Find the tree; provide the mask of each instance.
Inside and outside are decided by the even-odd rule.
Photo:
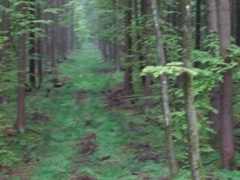
[[[114,46],[115,44],[115,67],[117,72],[120,72],[121,68],[120,55],[121,50],[120,47],[120,31],[121,33],[120,26],[121,24],[119,16],[120,10],[120,4],[119,0],[115,0],[114,2],[115,8],[115,29],[116,27],[115,34],[115,38],[114,42],[115,40]]]
[[[195,105],[194,89],[193,84],[193,76],[190,72],[185,72],[183,76],[184,80],[184,92],[186,108],[186,112],[188,121],[188,132],[189,146],[190,164],[192,175],[192,179],[196,180],[200,180],[204,178],[203,177],[201,170],[201,164],[199,148],[199,141],[198,126]],[[182,42],[183,48],[182,57],[184,64],[185,67],[191,69],[192,67],[192,42],[191,25],[191,21],[190,0],[181,0],[180,3],[181,7],[182,27]]]
[[[162,95],[163,107],[165,123],[166,131],[167,142],[168,148],[167,147],[169,160],[171,176],[172,177],[177,173],[178,169],[176,157],[173,146],[172,124],[170,113],[169,99],[168,90],[168,79],[166,75],[167,74],[162,74],[161,77]],[[154,20],[155,27],[157,39],[157,48],[159,59],[159,65],[161,66],[165,66],[166,64],[166,59],[162,41],[162,34],[160,29],[159,16],[158,10],[157,7],[156,0],[151,0],[151,3]]]
[[[200,50],[201,48],[201,6],[202,0],[197,0],[196,3],[196,13],[195,17],[196,21],[195,19],[196,22],[195,29],[196,27],[195,32],[195,49]]]
[[[30,55],[29,62],[29,76],[30,88],[32,89],[36,89],[36,53],[36,46],[35,41],[36,43],[35,36],[35,32],[31,31],[29,33],[29,46],[30,44],[29,53],[29,57]],[[35,4],[35,0],[29,0],[28,7],[29,5],[29,14],[28,12],[29,19],[31,22],[29,26],[29,29],[34,29],[35,27],[34,19],[35,21],[36,19],[35,11],[36,13]]]
[[[130,0],[126,0],[126,4],[125,19],[125,28],[126,26],[125,35],[125,44],[124,48],[125,54],[125,65],[124,86],[124,90],[126,95],[129,95],[133,93],[133,83],[131,59],[132,49],[132,45],[131,28],[130,30],[132,15],[132,1]]]
[[[221,88],[221,105],[220,109],[221,125],[222,147],[221,145],[222,159],[223,167],[227,169],[229,169],[234,163],[234,157],[235,151],[234,153],[233,132],[233,118],[232,120],[233,112],[233,100],[232,98],[233,94],[232,71],[232,69],[228,69],[223,74],[223,81],[220,88]],[[230,38],[231,36],[231,31],[230,26],[231,28],[230,11],[230,6],[229,1],[222,0],[218,0],[217,2],[218,12],[218,25],[220,40],[220,46],[221,56],[225,63],[231,63],[231,59],[229,57],[229,53],[227,49],[231,46]]]
[[[240,18],[239,20],[240,16],[240,2],[237,0],[232,0],[231,3],[231,25],[232,23],[231,28],[232,26],[231,31],[232,36],[236,39],[235,40],[237,45],[239,46],[240,44]]]
[[[221,93],[220,84],[219,82],[215,82],[217,83],[216,87],[213,88],[212,92],[211,99],[210,99],[212,107],[216,109],[218,112],[216,113],[211,111],[209,114],[209,119],[211,120],[213,129],[217,135],[218,136],[220,135],[221,127],[220,113],[221,97]],[[207,9],[207,23],[208,33],[211,38],[210,40],[209,38],[209,43],[213,42],[217,42],[218,40],[217,35],[218,37],[218,24],[217,7],[216,0],[211,0],[213,1],[206,1]],[[215,55],[217,50],[215,49],[210,49],[210,53],[214,55],[214,53]]]
[[[144,29],[144,36],[142,36],[143,42],[143,47],[142,51],[144,51],[143,56],[145,62],[145,66],[149,66],[152,64],[151,59],[152,59],[151,54],[151,47],[149,44],[149,39],[152,35],[152,22],[150,17],[151,13],[151,1],[147,0],[142,0],[141,5],[143,22],[146,22]],[[148,114],[152,105],[152,102],[151,98],[152,94],[151,81],[151,75],[149,72],[147,75],[146,73],[144,80],[145,98],[145,113]]]
[[[25,131],[25,80],[26,72],[25,74],[26,62],[26,32],[24,22],[25,12],[26,14],[25,6],[26,1],[22,1],[19,5],[19,12],[21,15],[21,17],[19,27],[20,33],[19,38],[18,57],[19,57],[18,62],[18,99],[17,104],[18,108],[17,119],[17,124],[18,130],[22,133],[26,132]]]

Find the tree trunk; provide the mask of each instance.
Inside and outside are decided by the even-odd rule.
[[[195,18],[196,16],[195,24],[196,22],[195,27],[195,48],[196,50],[200,50],[201,48],[201,1],[203,0],[197,0],[196,3],[196,13]]]
[[[214,137],[218,137],[220,135],[221,127],[220,113],[221,97],[221,93],[220,82],[215,82],[217,83],[216,87],[212,90],[212,94],[210,102],[211,102],[212,107],[216,109],[218,112],[216,113],[211,111],[210,113],[209,111],[209,118],[212,123],[212,127],[215,132],[216,132],[216,136]],[[208,0],[206,1],[207,9],[207,27],[209,36],[211,33],[212,35],[212,39],[209,39],[209,43],[218,41],[217,40],[218,27],[218,23],[217,8],[216,0]],[[214,55],[216,51],[215,49],[210,49],[210,52]]]
[[[44,43],[43,44],[44,39],[42,38],[38,38],[36,41],[36,47],[37,63],[37,71],[38,81],[37,88],[40,89],[41,87],[41,86],[43,79],[43,61],[44,53],[43,49]],[[37,7],[36,8],[36,15],[37,19],[43,19],[42,13],[41,12],[42,8],[43,7],[39,6]],[[44,26],[43,25],[39,23],[37,26],[39,28],[44,29]]]
[[[232,70],[230,69],[223,73],[223,82],[221,86],[222,95],[221,98],[221,120],[222,124],[221,126],[222,144],[221,148],[222,152],[222,159],[223,167],[229,169],[234,163],[234,154],[233,129],[233,122],[232,116],[233,112],[232,104],[233,100],[232,97],[233,93],[232,74]],[[230,9],[230,5],[229,1],[223,0],[218,0],[218,19],[221,21],[218,21],[219,34],[220,38],[220,47],[221,55],[223,59],[226,63],[230,63],[232,61],[231,60],[228,56],[229,54],[227,50],[231,45],[230,38],[231,38]]]
[[[131,26],[131,22],[132,12],[131,7],[132,5],[131,0],[126,0],[127,4],[126,2],[125,24],[125,29],[126,27],[125,34],[125,54],[126,56],[125,61],[125,65],[124,82],[124,88],[125,94],[129,95],[133,93],[133,85],[132,72],[131,57],[130,57],[132,53],[132,44],[131,31],[129,27]]]
[[[198,126],[195,105],[194,89],[193,84],[193,77],[189,72],[185,72],[183,76],[184,80],[184,92],[186,108],[188,123],[188,133],[189,145],[190,165],[191,169],[192,177],[193,180],[202,180],[203,176],[201,170],[201,164],[199,148],[199,141]],[[183,47],[182,58],[184,62],[184,66],[187,68],[192,68],[192,44],[191,23],[191,19],[190,0],[182,0],[180,1],[181,5],[181,10],[183,37],[183,43],[182,41]]]
[[[236,36],[235,34],[236,43],[239,47],[240,45],[240,4],[239,0],[236,0],[236,7],[235,5],[236,13],[236,22],[235,20],[236,26],[235,24],[236,30]]]
[[[152,96],[151,79],[151,74],[149,73],[145,76],[144,80],[145,98],[145,114],[148,114],[150,111],[152,105],[152,101],[151,96]],[[152,64],[151,60],[152,58],[148,55],[151,54],[151,46],[147,45],[145,44],[147,44],[149,40],[148,38],[153,34],[151,28],[153,28],[148,26],[150,25],[146,25],[144,29],[144,38],[143,36],[144,42],[144,54],[145,64],[146,66],[150,66]],[[145,22],[148,24],[150,23],[151,7],[151,1],[147,0],[142,0],[141,6],[143,19],[143,22]]]
[[[116,28],[115,37],[115,67],[117,72],[120,72],[121,68],[120,55],[120,22],[119,18],[120,8],[120,4],[119,0],[115,0],[115,24]]]
[[[162,95],[163,107],[164,111],[164,115],[166,131],[167,142],[167,146],[170,168],[171,177],[172,177],[177,173],[178,169],[176,157],[175,153],[174,153],[172,129],[172,123],[170,113],[169,101],[168,88],[168,79],[165,73],[164,75],[161,75]],[[156,3],[156,0],[151,0],[152,8],[156,33],[157,38],[157,42],[158,48],[157,47],[159,59],[159,65],[163,67],[166,63],[166,59],[162,41],[162,34],[160,29],[159,18],[159,14]]]
[[[18,108],[17,117],[17,124],[18,130],[22,133],[26,132],[25,131],[25,77],[26,59],[26,37],[25,28],[21,25],[19,29],[21,33],[19,36],[19,40],[18,57],[19,57],[18,64],[18,99],[17,104]],[[19,5],[19,9],[20,13],[25,14],[24,4],[23,3]],[[23,19],[21,19],[21,22],[25,20]]]
[[[50,56],[51,68],[51,72],[53,76],[53,83],[54,85],[58,83],[57,70],[58,59],[57,58],[57,15],[55,14],[51,14],[51,20],[54,22],[51,24],[50,33],[51,42],[50,45],[51,49]],[[56,0],[52,0],[52,8],[57,8],[56,4],[57,4]]]
[[[217,11],[217,7],[216,0],[206,0],[207,10],[207,23],[208,33],[218,33],[218,22]]]
[[[238,0],[232,0],[231,3],[231,12],[232,16],[231,17],[232,21],[231,28],[232,26],[231,30],[231,33],[234,38],[235,38],[237,46],[238,45],[240,45],[240,1]]]
[[[35,39],[35,34],[34,32],[30,32],[29,35],[29,46],[30,44],[29,55],[30,59],[29,60],[29,79],[31,90],[36,89],[36,67],[35,52],[36,48]],[[35,4],[34,6],[35,0],[29,0],[30,5],[29,9],[30,7],[29,13],[31,17],[30,16],[30,21],[36,20],[35,13]],[[35,28],[35,24],[32,22],[31,22],[29,26],[30,29],[34,29]]]

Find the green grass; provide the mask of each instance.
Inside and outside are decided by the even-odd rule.
[[[159,142],[151,135],[142,136],[143,132],[136,136],[137,134],[128,130],[126,125],[131,121],[143,121],[130,116],[130,113],[126,114],[109,110],[103,107],[102,92],[121,83],[122,74],[113,72],[105,74],[96,71],[96,69],[106,68],[113,69],[111,65],[101,60],[100,55],[97,50],[90,45],[83,47],[82,52],[77,52],[71,55],[71,59],[76,60],[73,62],[64,62],[60,68],[60,75],[71,77],[71,82],[66,86],[52,90],[50,98],[35,97],[36,106],[44,111],[51,116],[51,120],[47,125],[45,136],[41,152],[38,153],[39,163],[35,164],[32,175],[29,179],[34,180],[66,180],[72,177],[71,171],[75,169],[75,175],[79,176],[83,174],[87,174],[100,180],[112,180],[116,179],[123,180],[130,180],[139,179],[139,174],[143,173],[142,177],[146,176],[153,177],[158,177],[168,172],[167,168],[162,163],[148,162],[144,162],[140,163],[133,157],[137,156],[131,151],[125,152],[124,149],[128,143],[136,141],[146,141]],[[77,145],[82,137],[89,133],[96,133],[98,149],[93,155],[84,156],[79,153],[79,146]],[[76,104],[75,94],[80,91],[87,92],[86,97],[82,99],[79,105]],[[157,131],[158,128],[151,127],[151,129],[145,131]],[[110,156],[109,160],[100,160],[106,156]],[[90,121],[90,125],[85,124]]]
[[[18,134],[6,138],[6,143],[9,147],[7,156],[4,161],[15,164],[21,160],[23,153],[28,155],[33,159],[27,164],[22,163],[16,167],[16,172],[20,172],[20,175],[15,175],[0,173],[0,178],[5,177],[11,180],[25,179],[26,180],[69,180],[72,178],[87,175],[95,178],[98,180],[140,180],[146,177],[156,180],[165,175],[169,172],[167,164],[166,147],[163,128],[154,124],[147,124],[145,116],[137,115],[133,115],[132,110],[108,109],[104,107],[103,93],[111,88],[122,84],[123,74],[112,71],[105,74],[95,70],[104,68],[113,69],[112,65],[103,61],[97,49],[90,45],[85,45],[80,52],[73,53],[70,58],[74,60],[70,62],[64,61],[59,68],[59,76],[60,80],[66,77],[72,80],[62,87],[53,89],[47,93],[46,90],[50,88],[51,84],[46,84],[42,91],[28,97],[27,100],[27,114],[39,113],[50,117],[50,121],[47,123],[36,121],[32,118],[28,118],[27,125],[27,130],[25,134]],[[129,147],[129,144],[147,142],[152,147],[147,150],[151,152],[160,154],[158,161],[150,160],[141,162],[138,158],[147,152],[144,150]],[[81,146],[82,138],[91,133],[96,134],[96,138],[94,142],[97,146],[97,150],[91,154],[85,154],[81,153]],[[239,175],[239,171],[221,171],[209,166],[213,173],[215,179],[238,179]],[[188,169],[182,169],[175,179],[180,180],[190,179],[190,173]],[[213,176],[208,168],[205,166],[206,176]],[[81,93],[81,99],[76,99],[76,93]],[[128,124],[133,123],[133,127]]]
[[[17,134],[11,139],[12,147],[17,155],[21,159],[22,154],[28,154],[33,160],[26,164],[21,164],[16,168],[20,175],[12,177],[7,174],[0,176],[1,177],[7,177],[14,180],[20,179],[33,180],[66,180],[86,174],[99,180],[138,180],[144,177],[151,177],[157,179],[161,176],[168,173],[164,149],[164,131],[159,130],[159,128],[152,125],[142,126],[145,122],[145,118],[132,115],[131,110],[111,110],[104,107],[103,93],[111,88],[122,84],[123,74],[112,71],[105,74],[95,70],[104,68],[113,69],[112,65],[103,61],[97,49],[90,45],[86,45],[80,52],[76,52],[69,57],[75,61],[72,62],[64,61],[59,68],[59,75],[60,79],[67,77],[71,79],[65,86],[53,89],[47,93],[47,89],[51,88],[51,84],[46,84],[42,91],[28,97],[27,100],[27,110],[28,114],[38,113],[50,117],[51,120],[47,123],[31,120],[29,119],[27,123],[27,129],[25,134]],[[129,143],[138,143],[141,142],[148,142],[153,148],[155,152],[161,153],[161,161],[155,162],[150,160],[145,162],[139,162],[137,158],[141,153],[136,154],[136,149],[129,148]],[[82,138],[91,133],[96,134],[97,151],[90,155],[85,155],[80,153],[81,149],[80,144]],[[84,92],[82,99],[78,99],[78,104],[75,95],[80,92]],[[131,130],[129,126],[130,121],[136,125],[135,130]],[[106,160],[103,160],[104,157],[110,157]]]

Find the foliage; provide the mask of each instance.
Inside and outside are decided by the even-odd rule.
[[[184,108],[184,103],[180,100],[183,98],[183,93],[178,89],[174,87],[174,81],[178,80],[178,76],[180,76],[184,73],[189,73],[193,75],[195,79],[194,82],[194,90],[196,98],[196,104],[198,120],[200,132],[201,146],[200,146],[202,154],[209,153],[211,154],[214,151],[208,143],[209,139],[209,133],[213,133],[208,118],[208,111],[216,111],[211,106],[209,102],[209,96],[212,90],[215,86],[216,81],[221,81],[222,77],[221,78],[222,73],[228,69],[234,68],[238,64],[234,62],[230,63],[226,63],[219,57],[215,57],[206,52],[200,51],[194,51],[193,56],[193,62],[198,64],[198,68],[191,68],[191,69],[183,67],[183,62],[174,62],[168,63],[164,66],[149,66],[143,69],[141,75],[145,75],[150,72],[153,76],[153,77],[158,78],[162,74],[166,73],[173,84],[169,90],[170,94],[174,94],[174,97],[172,107],[179,106]],[[186,165],[182,167],[187,167],[188,161],[188,156],[187,152],[185,148],[187,143],[186,135],[187,129],[187,124],[185,112],[183,108],[178,108],[171,113],[173,120],[174,136],[176,139],[176,144],[178,148],[177,152],[178,160]]]
[[[7,137],[10,132],[14,134],[15,132],[14,128],[12,127],[12,123],[11,123],[5,120],[7,119],[9,120],[4,114],[0,114],[0,168],[3,167],[9,167],[11,166],[19,160],[16,155],[10,148],[8,142],[9,141],[5,139],[9,138]],[[3,108],[1,107],[0,107],[1,110]],[[10,136],[12,135],[10,134],[9,134]]]
[[[190,178],[187,149],[187,121],[185,116],[181,77],[185,72],[194,75],[194,88],[201,142],[201,154],[210,158],[204,158],[204,163],[208,165],[209,159],[214,159],[216,154],[209,144],[209,135],[212,131],[208,117],[208,111],[216,111],[209,103],[210,92],[216,86],[216,82],[222,81],[222,75],[226,70],[231,69],[238,71],[239,47],[233,44],[229,49],[229,57],[233,61],[227,64],[220,58],[219,37],[213,33],[203,38],[204,51],[194,51],[192,60],[197,68],[185,68],[180,60],[182,48],[179,43],[181,39],[178,27],[165,20],[161,20],[162,36],[168,62],[165,66],[148,66],[142,70],[141,76],[151,73],[155,79],[152,86],[153,90],[153,106],[150,113],[147,117],[139,114],[144,98],[138,96],[130,103],[128,110],[110,110],[103,108],[105,102],[99,97],[110,88],[122,83],[123,74],[110,71],[104,75],[96,72],[96,68],[106,68],[113,69],[112,65],[103,62],[94,46],[82,46],[82,52],[73,54],[68,58],[75,60],[64,62],[59,68],[62,73],[56,74],[61,82],[68,79],[66,84],[58,88],[52,88],[52,75],[46,75],[44,81],[44,86],[41,91],[31,92],[26,100],[28,125],[26,135],[16,133],[5,136],[8,130],[14,130],[15,112],[15,106],[12,102],[16,100],[17,73],[16,69],[18,44],[14,42],[21,33],[35,33],[35,40],[43,38],[48,41],[43,29],[35,26],[40,24],[46,26],[56,22],[44,19],[37,19],[30,13],[33,8],[38,6],[43,8],[43,13],[50,15],[57,15],[58,24],[63,28],[74,25],[75,36],[80,48],[86,40],[97,41],[107,41],[109,45],[114,46],[114,42],[118,41],[120,45],[124,47],[124,33],[129,32],[133,39],[132,62],[123,66],[133,66],[136,92],[143,96],[144,91],[139,76],[139,71],[145,64],[145,60],[140,58],[146,54],[146,47],[151,49],[146,55],[152,59],[153,64],[158,64],[156,49],[156,38],[154,34],[147,36],[143,33],[145,27],[152,27],[152,20],[145,21],[143,16],[138,14],[133,19],[129,27],[124,26],[124,14],[127,9],[124,2],[120,1],[120,7],[117,13],[114,1],[106,0],[83,1],[74,0],[70,1],[61,8],[47,7],[47,2],[39,1],[26,1],[26,15],[17,12],[18,6],[22,1],[11,0],[12,5],[8,8],[0,7],[1,13],[4,9],[10,16],[10,30],[7,34],[1,31],[0,44],[0,50],[4,50],[3,43],[9,41],[10,46],[7,53],[9,57],[7,63],[0,63],[0,96],[7,97],[10,106],[1,105],[0,124],[0,166],[12,167],[21,161],[23,153],[27,152],[32,159],[30,163],[22,166],[36,166],[30,179],[68,179],[85,174],[100,179],[140,179],[142,174],[156,179],[168,173],[166,158],[162,111],[161,98],[159,94],[160,85],[157,78],[164,73],[169,77],[169,90],[172,112],[174,136],[176,147],[177,157],[182,169],[176,179],[186,179]],[[84,156],[81,152],[81,138],[90,133],[97,134],[97,152]],[[142,142],[150,144],[152,153],[159,153],[161,156],[160,160],[148,160],[141,163],[138,158],[146,152],[142,148],[138,151],[129,145]],[[239,172],[219,171],[214,169],[215,173],[211,177],[225,179],[239,177]],[[176,2],[171,0],[166,2],[170,11],[162,10],[162,16],[178,15]],[[36,115],[43,115],[50,118],[50,122],[40,122]],[[240,73],[234,72],[234,81],[238,83],[240,79]],[[27,27],[24,31],[18,32],[18,25],[23,25]],[[76,96],[79,92],[85,94],[77,101]],[[46,58],[44,67],[49,67],[49,62]],[[239,103],[235,102],[235,109],[239,109]],[[115,25],[118,20],[119,32]],[[103,159],[110,155],[108,160]],[[74,13],[70,10],[74,7]],[[122,59],[127,58],[123,54]],[[23,22],[19,21],[24,17]],[[210,166],[206,165],[205,170]],[[43,72],[47,74],[47,69]]]

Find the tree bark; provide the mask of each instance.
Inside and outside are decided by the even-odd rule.
[[[145,98],[145,114],[149,114],[152,104],[152,98],[151,100],[152,92],[151,83],[152,77],[150,73],[148,73],[147,75],[146,73],[144,80]],[[152,28],[148,26],[150,25],[146,25],[144,29],[144,37],[141,38],[143,38],[145,42],[143,43],[144,51],[145,66],[149,66],[152,64],[151,59],[153,59],[149,56],[151,53],[151,46],[147,45],[145,44],[147,44],[149,40],[148,39],[153,33],[151,29]],[[142,11],[143,21],[147,23],[147,24],[150,23],[151,7],[151,1],[147,0],[142,0],[141,7]]]
[[[222,95],[221,98],[221,118],[222,126],[221,124],[222,130],[221,128],[222,143],[221,150],[223,167],[227,169],[229,169],[234,163],[234,158],[235,150],[234,152],[233,131],[233,119],[232,117],[233,111],[232,103],[233,104],[232,94],[233,96],[232,70],[230,69],[223,73],[223,82],[221,86]],[[230,9],[230,5],[229,1],[223,0],[218,0],[218,19],[221,21],[218,21],[219,34],[220,38],[220,47],[221,55],[223,59],[226,63],[230,63],[231,59],[228,57],[229,53],[227,50],[231,45],[231,28]]]
[[[210,101],[213,108],[215,108],[218,112],[216,113],[211,111],[210,113],[209,111],[209,118],[212,123],[212,127],[213,129],[216,133],[216,137],[218,137],[220,135],[221,127],[220,113],[221,97],[221,93],[220,82],[215,82],[217,83],[216,87],[213,88],[211,97]],[[209,43],[218,41],[217,40],[218,29],[218,25],[217,6],[216,0],[208,0],[206,1],[207,13],[207,27],[209,36],[211,33],[212,35],[210,40],[209,38]],[[209,49],[212,54],[214,55],[216,50],[214,49]]]
[[[53,76],[53,83],[54,85],[58,83],[57,70],[58,59],[57,58],[57,15],[55,14],[51,14],[51,19],[53,22],[50,27],[50,36],[51,40],[50,45],[50,58],[51,68],[51,72]],[[52,0],[52,8],[57,8],[57,0]]]
[[[18,99],[17,104],[18,108],[17,115],[17,124],[18,130],[22,133],[26,132],[25,131],[25,77],[26,59],[26,36],[25,27],[22,25],[20,25],[19,29],[21,33],[19,36],[19,40],[18,57],[19,57],[18,64]],[[20,4],[19,7],[19,12],[23,14],[25,14],[24,4]],[[22,18],[20,22],[25,21]]]
[[[38,38],[36,41],[36,49],[37,61],[36,65],[37,63],[37,71],[38,81],[37,88],[40,89],[42,84],[43,78],[43,62],[44,52],[43,48],[44,44],[44,39],[42,38]],[[36,15],[37,19],[43,19],[42,11],[41,13],[42,8],[43,7],[40,6],[36,7]],[[37,26],[39,28],[44,29],[44,25],[43,25],[39,23]]]
[[[116,35],[115,40],[115,67],[117,72],[120,72],[121,68],[120,55],[120,38],[119,40],[120,32],[120,22],[119,17],[120,7],[119,0],[115,0],[115,24],[116,28],[115,37]]]
[[[172,133],[172,123],[170,113],[169,99],[168,90],[168,79],[165,73],[164,75],[161,75],[162,95],[163,106],[165,123],[166,131],[167,143],[167,147],[169,160],[169,164],[171,176],[172,177],[177,173],[178,169],[176,157],[174,150],[173,136]],[[151,0],[151,3],[154,21],[157,39],[157,43],[158,47],[157,48],[159,59],[159,65],[163,67],[166,63],[166,58],[163,46],[162,39],[162,34],[160,29],[159,18],[159,14],[156,2],[156,0]]]
[[[126,27],[125,34],[125,54],[126,56],[125,61],[125,65],[124,82],[124,88],[125,94],[129,95],[133,93],[133,83],[132,72],[131,57],[130,57],[132,53],[132,44],[131,31],[129,27],[131,26],[131,22],[132,12],[131,7],[132,5],[131,0],[126,0],[126,4],[125,21],[125,29]]]
[[[207,14],[207,23],[208,33],[215,32],[213,33],[218,33],[218,25],[217,21],[218,23],[217,11],[217,7],[216,0],[206,0]]]
[[[35,34],[34,32],[30,32],[29,35],[29,43],[30,47],[29,52],[29,79],[31,90],[37,89],[36,88],[36,64],[35,55],[36,47]],[[29,0],[29,4],[30,8],[29,12],[30,20],[31,21],[35,20],[36,19],[35,14],[35,4],[34,6],[35,0]],[[35,28],[35,24],[32,22],[31,22],[29,26],[30,29],[34,29]]]
[[[185,72],[183,76],[184,80],[184,94],[185,98],[186,110],[188,122],[188,133],[189,145],[190,165],[191,169],[192,177],[193,180],[201,180],[203,179],[203,175],[201,171],[201,164],[199,148],[199,139],[198,126],[195,105],[194,89],[193,84],[193,77],[189,72]],[[183,22],[182,28],[183,38],[182,36],[183,42],[182,41],[183,46],[182,59],[183,59],[184,65],[186,68],[192,68],[192,45],[191,22],[191,11],[190,0],[182,0],[180,1],[181,5],[181,10],[182,24]]]
[[[196,16],[195,24],[196,22],[195,27],[195,48],[196,50],[200,50],[201,48],[201,4],[202,0],[197,0],[196,3],[196,13],[195,18]]]

